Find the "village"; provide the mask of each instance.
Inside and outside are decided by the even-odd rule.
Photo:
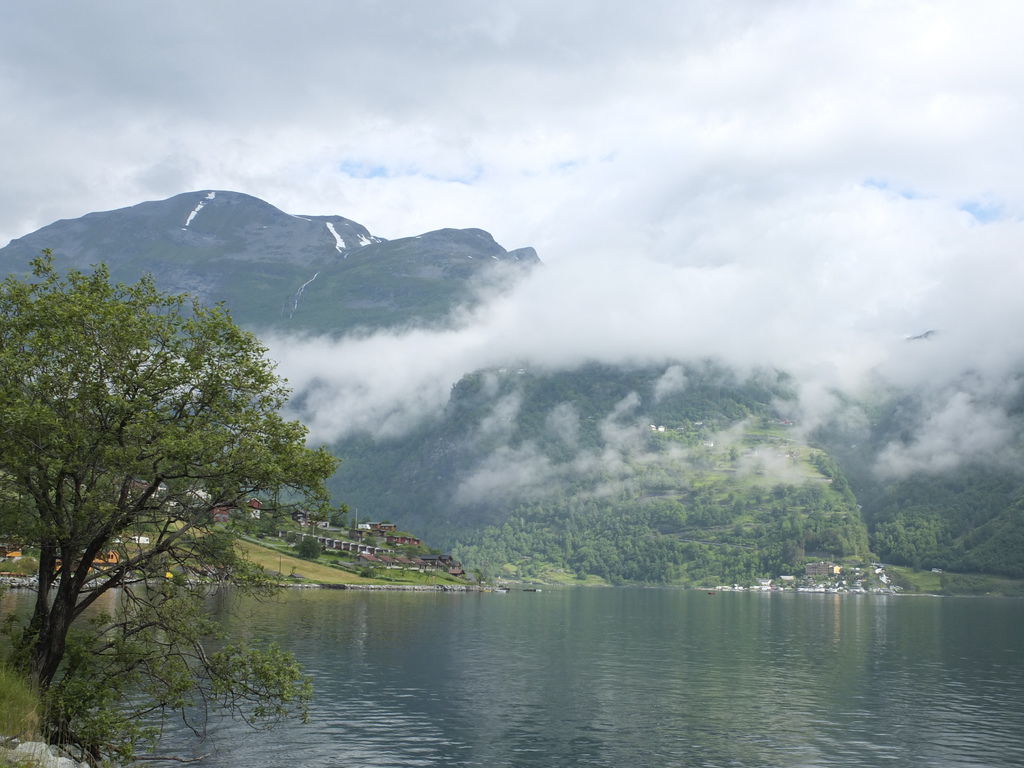
[[[333,565],[363,576],[391,581],[388,573],[404,572],[432,582],[440,579],[451,584],[476,584],[476,575],[465,571],[461,563],[451,555],[430,550],[419,537],[399,530],[397,525],[388,521],[357,522],[350,528],[332,529],[326,520],[316,519],[308,511],[298,510],[291,512],[292,527],[287,527],[288,517],[271,522],[264,513],[270,511],[260,499],[252,498],[239,504],[211,504],[208,521],[217,527],[231,527],[241,538],[278,551],[283,547],[290,554],[314,561],[324,557],[335,560]],[[12,587],[32,587],[37,579],[27,567],[34,564],[34,558],[24,558],[23,546],[13,542],[0,542],[0,585]],[[151,545],[151,535],[144,531],[132,536],[114,539],[109,548],[96,554],[92,561],[92,569],[99,572],[118,565],[126,557]],[[218,574],[193,569],[180,574],[187,579],[217,578]],[[205,502],[210,501],[203,491],[192,491],[191,496]],[[270,572],[282,578],[295,579],[293,568],[292,573]]]
[[[714,591],[761,591],[765,592],[786,590],[800,592],[848,594],[899,594],[902,590],[885,571],[885,566],[880,563],[869,563],[845,566],[829,561],[820,561],[805,564],[803,576],[791,575],[783,575],[775,579],[758,579],[756,585],[748,586],[736,584],[716,586]]]
[[[260,545],[294,553],[309,560],[334,559],[334,565],[365,577],[389,579],[387,573],[416,573],[467,584],[479,584],[477,575],[469,572],[451,555],[429,550],[419,537],[399,529],[397,524],[387,521],[370,521],[332,527],[328,520],[318,518],[303,510],[291,511],[289,526],[267,520],[262,513],[269,511],[261,500],[252,498],[238,505],[213,505],[209,511],[211,523],[235,526],[243,537],[259,539]],[[802,574],[757,579],[756,583],[723,585],[701,588],[713,592],[752,591],[770,592],[785,591],[848,594],[897,594],[901,592],[881,563],[867,563],[818,561],[805,564]],[[100,569],[118,564],[127,548],[144,548],[150,544],[149,537],[141,533],[123,540],[115,539],[115,548],[97,554],[93,566]],[[21,559],[20,547],[4,543],[0,548],[0,559],[10,561]],[[21,585],[27,575],[0,570],[0,580],[11,586]],[[279,577],[292,578],[292,574],[277,573]]]
[[[463,569],[462,565],[449,554],[427,554],[421,539],[406,532],[400,532],[396,524],[388,522],[362,522],[347,530],[344,538],[325,534],[332,533],[326,521],[314,521],[306,512],[299,510],[292,513],[292,520],[299,525],[300,530],[277,530],[277,538],[299,546],[304,539],[315,541],[323,552],[347,553],[360,565],[387,569],[414,570],[422,572],[442,572],[451,577],[473,581],[474,577]]]

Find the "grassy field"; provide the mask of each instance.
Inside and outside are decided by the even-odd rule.
[[[444,574],[430,573],[408,570],[377,568],[374,578],[364,577],[331,563],[334,558],[324,554],[318,561],[302,559],[288,553],[287,546],[275,539],[269,539],[266,545],[247,540],[239,539],[238,546],[248,558],[265,569],[268,574],[281,573],[286,582],[304,581],[321,584],[387,584],[414,585],[461,584],[467,583]]]
[[[238,540],[237,545],[247,558],[264,568],[268,574],[281,573],[287,580],[294,581],[300,579],[315,583],[332,584],[367,584],[382,583],[378,580],[365,578],[342,569],[313,561],[301,559],[285,553],[244,540]],[[298,578],[290,579],[286,577],[294,576]]]
[[[906,592],[913,593],[932,594],[992,596],[1024,596],[1024,580],[1006,578],[992,575],[974,574],[939,573],[896,566],[886,566],[886,570]]]

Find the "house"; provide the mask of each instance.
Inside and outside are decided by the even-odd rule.
[[[328,526],[328,520],[318,520],[313,517],[311,513],[305,510],[296,510],[292,512],[292,519],[301,526],[312,526],[326,529]]]
[[[93,562],[94,565],[116,565],[120,560],[120,555],[115,551],[111,550],[104,553],[99,553],[94,557]]]
[[[23,555],[20,547],[12,544],[0,544],[0,558],[19,558]]]
[[[440,555],[423,555],[418,559],[427,567],[438,569],[445,569],[450,571],[453,568],[461,569],[461,563],[457,562],[450,554],[444,554]]]
[[[219,505],[212,508],[210,511],[214,523],[224,523],[229,522],[231,507],[227,505]]]
[[[374,532],[383,534],[396,531],[397,529],[397,525],[392,523],[378,522],[368,522],[370,523],[362,524],[357,527],[361,528],[365,525],[367,529]]]
[[[842,574],[842,567],[834,563],[821,561],[822,562],[808,563],[805,567],[805,575],[810,576],[836,576]]]
[[[421,546],[422,544],[421,540],[413,536],[394,534],[388,534],[385,538],[387,544],[402,546]]]

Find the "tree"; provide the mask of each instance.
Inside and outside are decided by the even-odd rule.
[[[298,556],[304,559],[316,560],[322,552],[321,546],[315,537],[303,536],[297,546],[297,552]]]
[[[267,722],[304,709],[310,686],[293,659],[277,650],[226,644],[214,653],[203,645],[216,628],[200,604],[211,583],[229,583],[250,591],[264,590],[269,582],[236,551],[231,533],[212,514],[242,506],[250,497],[302,500],[305,508],[327,508],[325,482],[337,465],[328,452],[305,447],[305,428],[278,415],[288,393],[255,337],[236,326],[222,307],[204,308],[186,297],[161,294],[149,277],[131,286],[111,284],[106,268],[58,275],[48,253],[33,262],[35,281],[9,277],[0,284],[0,531],[39,547],[38,592],[30,618],[12,630],[16,658],[44,698],[49,738],[83,747],[91,756],[128,754],[145,733],[139,717],[156,713],[203,711],[219,703],[253,722]]]

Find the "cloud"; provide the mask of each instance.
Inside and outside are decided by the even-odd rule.
[[[884,479],[919,473],[933,474],[949,471],[966,461],[1006,467],[1019,466],[1020,448],[1016,443],[1020,436],[1020,425],[1008,416],[1010,401],[1020,394],[1019,381],[996,383],[971,377],[958,385],[927,393],[923,403],[923,414],[908,438],[890,441],[879,454],[874,467],[875,474]]]
[[[989,2],[983,13],[956,2],[820,5],[798,1],[681,4],[659,0],[626,10],[573,0],[558,4],[501,0],[482,6],[451,0],[386,12],[376,3],[299,2],[291,5],[225,0],[196,18],[172,6],[132,9],[111,2],[57,9],[33,3],[11,10],[0,34],[0,94],[12,108],[0,122],[5,146],[20,148],[0,160],[7,183],[0,212],[0,240],[64,217],[201,188],[240,189],[298,213],[341,213],[388,237],[446,226],[483,226],[503,240],[536,244],[554,260],[582,246],[638,244],[669,254],[700,233],[676,218],[688,209],[770,204],[797,191],[826,195],[867,178],[964,205],[980,199],[1010,218],[1020,214],[1019,141],[1021,65],[1016,37],[1024,12],[1016,2]],[[382,176],[347,173],[351,168],[385,168]]]
[[[688,381],[683,367],[679,365],[674,365],[669,367],[655,383],[654,392],[655,400],[660,401],[666,396],[684,391],[688,385]]]
[[[396,12],[371,2],[225,0],[195,16],[173,6],[19,4],[8,10],[0,35],[0,135],[9,151],[0,155],[0,243],[53,221],[196,189],[232,189],[256,195],[294,214],[342,214],[389,238],[446,227],[484,227],[509,248],[536,245],[547,265],[514,290],[438,329],[380,333],[343,339],[270,339],[273,352],[300,395],[295,404],[321,441],[360,431],[393,436],[441,413],[452,385],[467,371],[508,364],[564,369],[588,360],[658,363],[712,357],[740,367],[779,366],[798,376],[807,422],[825,417],[836,390],[856,392],[878,379],[909,388],[955,381],[966,369],[1001,378],[1024,358],[1021,248],[1024,236],[1024,143],[1020,142],[1024,62],[1018,52],[1024,5],[1007,0],[976,8],[956,1],[817,4],[794,0],[688,3],[653,0],[627,9],[585,0],[408,3]],[[941,330],[933,343],[910,345],[904,339],[931,327]]]
[[[650,429],[636,393],[630,393],[599,418],[600,442],[595,446],[581,448],[574,441],[571,447],[577,448],[568,458],[557,459],[534,441],[493,444],[463,476],[457,479],[452,502],[460,506],[491,504],[497,499],[525,502],[555,498],[570,486],[574,498],[605,498],[666,477],[676,486],[685,480],[687,470],[707,468],[709,457],[716,463],[728,454],[737,476],[755,476],[762,482],[801,484],[807,481],[807,473],[786,446],[765,444],[747,447],[744,440],[752,424],[744,421],[706,437],[704,445],[695,450],[675,441],[650,443]],[[569,422],[577,418],[572,403],[560,403],[547,413],[546,424]],[[500,400],[494,412],[504,412],[507,406]]]
[[[964,212],[953,216],[934,200],[909,200],[868,186],[847,191],[842,202],[802,199],[777,204],[770,221],[761,213],[745,229],[764,232],[751,250],[731,242],[683,253],[674,261],[641,252],[627,254],[595,252],[590,260],[556,261],[536,270],[510,292],[494,294],[474,312],[457,312],[446,326],[335,339],[271,339],[272,354],[298,391],[305,393],[302,415],[325,440],[358,430],[393,435],[443,410],[451,388],[466,372],[508,365],[563,371],[593,360],[614,364],[670,364],[654,389],[659,398],[687,384],[675,361],[714,358],[744,371],[773,366],[794,374],[800,390],[802,419],[809,428],[830,415],[837,390],[856,396],[876,387],[879,380],[910,389],[957,379],[966,370],[1003,378],[1024,360],[1024,340],[1008,330],[1024,325],[1024,307],[1014,297],[1024,281],[1012,243],[1020,237],[1021,224],[977,225]],[[932,327],[941,330],[928,340],[908,342],[907,337]]]
[[[481,438],[487,441],[498,439],[507,441],[511,436],[515,428],[515,423],[522,405],[522,394],[517,391],[500,398],[495,403],[491,411],[481,422],[478,429]]]
[[[559,404],[548,413],[545,419],[545,427],[548,433],[556,437],[568,448],[574,448],[578,446],[580,433],[580,416],[575,406],[571,403],[566,402]]]

